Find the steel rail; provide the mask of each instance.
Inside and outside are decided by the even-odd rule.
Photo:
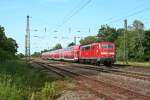
[[[119,91],[120,90],[122,90],[123,94],[124,93],[132,94],[130,95],[132,98],[132,95],[135,99],[134,95],[138,96],[137,97],[137,98],[141,98],[147,100],[149,100],[150,98],[150,96],[148,96],[144,94],[139,93],[126,88],[114,85],[113,84],[107,83],[103,81],[94,79],[88,76],[77,73],[63,68],[61,66],[61,68],[57,66],[56,68],[56,66],[45,63],[46,64],[49,66],[59,70],[65,71],[64,72],[72,74],[72,78],[74,76],[81,76],[87,79],[100,83],[104,85],[106,85],[112,88],[113,88],[113,87]]]

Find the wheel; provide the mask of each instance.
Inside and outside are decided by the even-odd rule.
[[[112,62],[104,62],[104,65],[108,67],[112,67]]]
[[[96,66],[100,66],[100,62],[96,62]]]

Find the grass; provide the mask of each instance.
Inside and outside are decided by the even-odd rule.
[[[139,67],[141,66],[146,67],[150,67],[150,62],[129,62],[129,65],[138,66],[136,67],[140,66]]]
[[[32,66],[16,61],[10,61],[6,62],[0,63],[0,100],[53,100],[62,92],[65,87],[65,85],[63,81],[58,81],[56,78],[52,77],[49,76],[41,72],[36,73],[38,72]],[[59,84],[60,83],[62,84]]]
[[[150,62],[133,62],[129,61],[128,64],[129,65],[135,66],[138,67],[150,67]],[[123,64],[123,62],[119,61],[117,61],[116,64]]]

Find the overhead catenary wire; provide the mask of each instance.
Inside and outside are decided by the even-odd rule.
[[[56,30],[57,30],[63,26],[65,24],[74,16],[84,8],[93,0],[87,0],[84,4],[80,6],[76,9],[75,10],[71,10],[70,16],[69,14],[67,14],[62,22],[58,27]],[[126,18],[136,15],[145,11],[150,10],[150,6],[149,8],[147,8],[140,10],[128,15],[118,19],[114,20],[108,23],[110,23],[117,22]],[[114,18],[110,18],[107,20],[111,20]],[[80,1],[80,3],[81,3],[81,2]],[[136,8],[137,8],[137,7],[136,6]]]
[[[126,15],[124,18],[115,19],[115,17],[110,16],[112,17],[106,19],[106,20],[105,19],[103,23],[104,23],[108,22],[106,23],[109,24],[111,23],[120,21],[126,19],[126,17],[125,19]],[[148,1],[143,3],[136,6],[132,9],[126,12],[129,12],[137,10],[137,9],[142,7],[146,5],[144,4],[149,4],[149,0]]]
[[[72,9],[73,12],[69,15],[67,16],[69,17],[65,17],[65,18],[62,22],[57,29],[57,30],[63,26],[65,24],[74,16],[87,6],[92,0],[87,0],[86,2],[75,10],[73,11]]]
[[[124,19],[126,19],[130,17],[134,16],[143,12],[150,10],[150,7],[146,8],[143,9],[130,14],[118,19],[111,21],[106,24],[108,24],[120,21]]]
[[[81,0],[78,4],[65,15],[62,21],[62,22],[67,19],[68,19],[69,16],[77,9],[82,5],[83,1]]]
[[[91,3],[92,0],[83,0],[86,1],[82,4],[80,4],[84,1],[82,0],[83,1],[79,3],[75,8],[70,11],[70,13],[65,16],[61,24],[56,27],[58,28],[54,29],[57,31],[62,27],[70,20],[71,20],[72,16],[73,17],[83,9],[90,3]],[[71,29],[71,28],[70,27],[70,29]],[[71,33],[71,30],[70,31]]]

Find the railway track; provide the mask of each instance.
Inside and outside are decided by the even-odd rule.
[[[111,68],[105,67],[99,67],[91,65],[80,64],[70,63],[72,64],[65,62],[60,62],[64,64],[69,64],[71,66],[80,68],[94,70],[102,72],[105,72],[117,75],[123,76],[130,77],[143,80],[148,81],[150,81],[150,74],[145,74],[137,72],[129,71],[125,71],[118,69]],[[51,64],[50,62],[49,64]]]
[[[94,85],[90,85],[90,89],[96,93],[97,95],[102,96],[108,99],[115,99],[119,98],[130,99],[147,100],[149,100],[150,98],[150,96],[145,95],[131,90],[126,88],[121,87],[113,85],[109,83],[104,82],[100,80],[94,79],[88,76],[74,72],[74,71],[69,70],[66,68],[55,66],[48,63],[36,62],[38,64],[45,67],[45,68],[53,70],[53,72],[55,72],[63,76],[64,78],[64,76],[68,76],[73,78],[77,80],[78,80],[78,82],[82,85],[87,85],[87,83],[93,84]],[[97,69],[95,70],[101,70],[100,69],[101,68],[97,68],[91,67],[89,68],[93,70]],[[101,69],[102,71],[103,70],[104,72],[104,69]],[[114,91],[112,92],[110,93],[110,91]],[[109,94],[113,93],[112,95]],[[123,96],[125,97],[122,97]]]
[[[48,66],[43,63],[39,62],[33,62],[41,66],[46,69],[46,70],[51,71],[57,74],[62,77],[63,77],[67,76],[60,71],[56,69],[48,67]]]
[[[39,62],[33,62],[49,70],[50,71],[54,72],[59,75],[63,77],[67,77],[65,76],[69,77],[68,76],[77,80],[79,80],[79,76],[80,77],[82,76],[74,72],[70,71],[67,70],[62,68],[50,65],[45,63]],[[113,98],[102,93],[100,93],[96,91],[91,89],[92,92],[98,96],[102,96],[103,97],[107,100],[116,100],[114,99]],[[82,86],[86,88],[86,86],[82,83],[80,83],[81,81],[79,83],[81,87]]]
[[[117,69],[107,68],[94,67],[88,66],[76,66],[74,67],[79,67],[80,68],[94,70],[98,71],[105,72],[113,74],[118,75],[129,77],[130,77],[143,80],[150,81],[150,74],[145,74],[131,71],[125,71]]]

